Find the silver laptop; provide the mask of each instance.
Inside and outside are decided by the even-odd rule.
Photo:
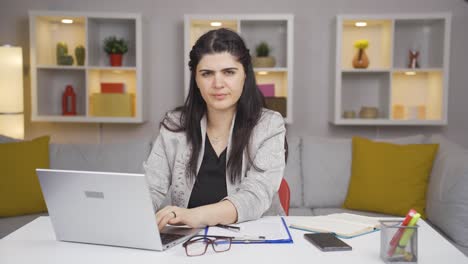
[[[160,233],[158,229],[154,210],[145,176],[140,174],[60,170],[36,169],[39,180],[57,240],[145,249],[152,250],[164,250],[184,241],[194,235],[201,230],[181,227],[168,227]]]

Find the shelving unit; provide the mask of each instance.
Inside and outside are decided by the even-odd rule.
[[[286,123],[293,123],[292,109],[293,103],[293,40],[293,15],[287,14],[253,14],[245,15],[241,14],[237,15],[201,15],[185,15],[185,22],[184,65],[188,65],[189,59],[188,54],[198,38],[202,35],[210,30],[222,27],[228,28],[237,32],[241,35],[250,51],[252,57],[255,56],[255,49],[258,44],[263,41],[267,42],[271,49],[270,56],[275,57],[276,63],[274,67],[268,68],[254,68],[257,84],[274,84],[274,97],[266,97],[267,108],[268,107],[281,113],[285,119]],[[185,69],[185,87],[184,85],[185,97],[188,93],[190,77],[190,71],[187,66]],[[220,22],[222,26],[212,26],[211,22]]]
[[[444,13],[436,14],[378,15],[338,15],[337,20],[336,71],[334,92],[332,97],[330,122],[336,125],[447,125],[447,108],[451,15]],[[369,46],[365,51],[369,58],[369,66],[364,69],[354,69],[351,62],[358,50],[353,46],[354,42],[362,39],[368,40]],[[378,114],[377,118],[359,118],[360,109],[365,106],[378,108]],[[415,68],[409,67],[409,50],[415,50],[419,52],[418,60],[419,67]],[[344,118],[344,111],[352,111],[356,114],[356,118]],[[364,22],[368,25],[357,27],[356,22]]]
[[[51,11],[29,11],[30,27],[31,87],[32,121],[61,122],[131,123],[141,123],[145,121],[143,108],[144,96],[142,72],[142,15],[129,13],[86,13]],[[123,55],[122,67],[110,67],[109,59],[103,48],[104,39],[110,36],[114,36],[125,39],[128,43],[128,52]],[[112,113],[112,109],[119,109],[121,102],[120,100],[111,99],[112,95],[101,93],[101,83],[123,83],[125,90],[121,95],[130,101],[128,114]],[[76,95],[76,115],[62,115],[62,96],[67,85],[71,85]],[[56,46],[58,42],[65,42],[68,47],[68,55],[72,56],[74,60],[72,65],[57,65]],[[79,45],[85,46],[85,65],[78,66],[74,50]],[[94,105],[100,109],[109,109],[109,115],[97,114],[93,109],[92,97],[110,98],[99,101],[107,104]],[[70,24],[63,23],[62,19],[70,19],[74,22]]]

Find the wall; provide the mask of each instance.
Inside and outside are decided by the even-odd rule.
[[[76,124],[25,122],[26,138],[32,138],[45,134],[51,134],[53,142],[86,142],[90,143],[124,141],[145,137],[153,137],[157,134],[158,124],[166,111],[183,103],[183,59],[183,30],[183,14],[188,13],[216,14],[221,13],[291,13],[295,15],[294,60],[294,123],[288,126],[288,133],[294,135],[308,135],[342,137],[357,135],[373,137],[389,137],[420,133],[443,133],[452,140],[468,147],[468,109],[465,104],[468,99],[468,51],[468,35],[465,30],[468,23],[468,3],[462,0],[414,0],[410,1],[342,0],[317,1],[301,0],[261,0],[257,1],[245,0],[232,1],[220,0],[174,1],[152,0],[113,1],[109,0],[2,0],[0,15],[0,44],[9,43],[23,47],[25,65],[29,64],[29,45],[28,10],[51,10],[113,12],[135,12],[143,14],[146,40],[144,50],[145,58],[144,73],[147,79],[146,87],[149,91],[149,99],[146,106],[150,113],[148,122],[140,125],[102,124]],[[334,45],[335,34],[334,19],[337,14],[420,13],[427,12],[452,12],[452,31],[450,69],[448,126],[442,127],[337,127],[328,123],[329,95],[332,88],[334,72]],[[25,67],[25,92],[26,120],[30,120],[30,91],[28,67]]]

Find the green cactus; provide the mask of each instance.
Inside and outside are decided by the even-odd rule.
[[[58,64],[61,65],[73,65],[74,60],[72,56],[70,55],[66,55],[64,56],[60,56],[58,59]]]
[[[85,57],[85,50],[84,46],[80,45],[78,45],[75,49],[75,56],[77,63],[77,65],[83,66],[84,65]]]
[[[56,52],[57,64],[61,65],[63,64],[60,64],[61,60],[60,58],[63,56],[69,55],[68,54],[68,47],[66,43],[64,42],[58,42],[56,46]]]

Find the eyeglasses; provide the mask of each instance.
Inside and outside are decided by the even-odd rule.
[[[209,245],[211,244],[214,251],[218,253],[228,251],[231,247],[232,238],[223,236],[210,236],[196,235],[191,238],[182,244],[185,249],[187,256],[200,256],[205,254]]]

